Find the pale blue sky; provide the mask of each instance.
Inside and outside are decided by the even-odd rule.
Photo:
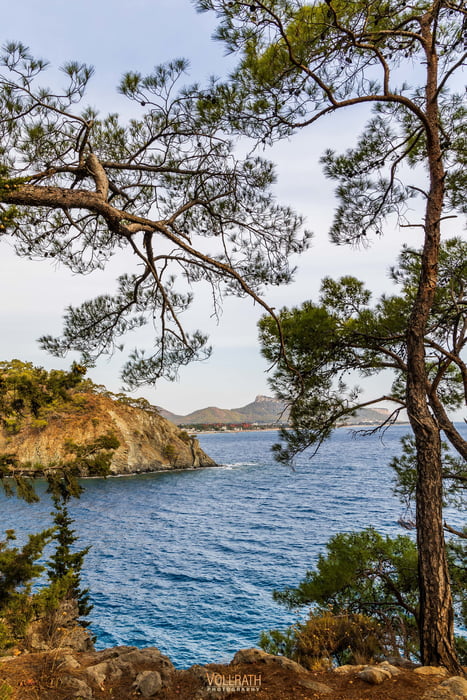
[[[125,70],[150,71],[154,65],[176,57],[188,57],[191,63],[191,80],[205,81],[212,72],[222,76],[232,64],[232,59],[225,57],[223,47],[209,38],[216,23],[211,15],[197,15],[189,0],[98,0],[82,0],[79,4],[56,0],[23,0],[19,3],[7,3],[2,10],[1,42],[19,40],[28,45],[33,54],[46,58],[54,67],[71,59],[93,64],[96,69],[87,101],[104,112],[115,111],[129,114],[130,105],[114,89]],[[364,116],[360,109],[324,121],[315,128],[305,131],[289,142],[284,142],[265,154],[277,162],[278,180],[276,190],[279,201],[290,205],[307,216],[307,227],[316,233],[315,241],[310,251],[297,260],[298,270],[295,283],[287,288],[271,290],[265,296],[272,306],[297,304],[316,293],[321,277],[351,273],[363,279],[375,293],[390,289],[386,271],[396,258],[404,235],[389,225],[384,237],[365,250],[338,248],[328,243],[326,231],[332,217],[333,200],[332,187],[323,177],[318,159],[323,149],[330,145],[338,149],[349,144]],[[219,324],[209,317],[207,293],[200,291],[191,314],[194,326],[209,330],[214,351],[209,361],[182,369],[178,383],[161,382],[156,389],[149,387],[136,392],[176,413],[186,413],[203,406],[237,407],[249,403],[259,393],[271,394],[266,378],[266,364],[258,352],[256,324],[261,312],[247,300],[227,300]],[[49,263],[33,263],[17,259],[7,245],[3,244],[0,284],[2,329],[1,359],[15,357],[48,367],[67,366],[73,358],[61,363],[40,350],[35,340],[43,333],[59,333],[63,308],[70,303],[76,304],[93,295],[113,288],[112,275],[122,272],[123,261],[116,261],[109,273],[98,273],[89,277],[73,277],[65,270],[53,268]],[[109,360],[105,359],[89,373],[94,380],[118,392],[121,355]],[[412,245],[419,245],[418,233],[410,233]],[[127,345],[130,350],[135,342],[129,341]]]

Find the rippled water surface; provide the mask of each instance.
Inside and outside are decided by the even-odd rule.
[[[383,533],[401,532],[396,520],[405,512],[391,492],[392,472],[387,463],[399,450],[399,439],[408,429],[401,426],[388,430],[382,440],[376,436],[353,439],[345,428],[338,430],[313,461],[302,457],[294,472],[273,462],[269,449],[278,436],[273,432],[201,435],[200,443],[207,453],[224,466],[198,470],[86,481],[84,495],[70,506],[81,547],[93,545],[85,561],[84,583],[90,587],[94,606],[91,617],[98,648],[122,643],[139,646],[156,645],[179,666],[226,660],[239,648],[257,645],[259,631],[292,623],[296,616],[272,601],[271,590],[299,582],[333,533],[374,525]],[[14,527],[20,537],[49,525],[50,502],[44,497],[39,504],[30,506],[2,495],[0,499],[0,529]]]

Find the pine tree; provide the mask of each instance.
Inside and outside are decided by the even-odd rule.
[[[467,13],[466,3],[455,0],[418,0],[408,3],[391,0],[255,0],[196,0],[199,10],[214,10],[220,20],[216,36],[240,57],[231,81],[225,85],[214,82],[199,107],[203,115],[224,119],[225,128],[252,136],[260,142],[271,143],[304,128],[312,130],[318,119],[330,119],[338,111],[373,106],[373,112],[355,146],[339,156],[329,147],[323,158],[326,175],[337,182],[338,203],[330,232],[331,240],[340,245],[360,243],[382,233],[388,219],[408,229],[412,238],[418,230],[423,238],[419,272],[406,331],[406,353],[405,402],[416,445],[417,469],[416,505],[421,605],[420,624],[422,658],[425,664],[446,666],[456,673],[461,670],[454,651],[453,615],[442,519],[442,483],[441,430],[465,459],[467,455],[467,443],[450,425],[439,404],[434,406],[427,394],[429,358],[425,351],[425,338],[440,282],[438,274],[441,236],[445,218],[466,214],[467,191],[465,133],[466,113],[464,90],[457,81],[466,59]],[[415,215],[410,203],[417,196],[422,198],[423,216]],[[455,363],[446,357],[441,363],[440,372]]]
[[[61,597],[71,599],[77,602],[80,617],[86,617],[93,608],[89,601],[89,589],[81,587],[81,574],[84,558],[90,550],[89,546],[77,551],[73,551],[73,545],[78,539],[72,527],[73,521],[68,512],[68,496],[53,495],[54,510],[52,514],[55,527],[55,536],[56,548],[48,563],[47,575],[52,585],[54,584],[59,591]]]

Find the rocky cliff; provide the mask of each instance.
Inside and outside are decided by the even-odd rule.
[[[198,441],[163,418],[151,407],[142,408],[127,404],[117,398],[106,395],[75,392],[72,400],[58,410],[48,411],[46,420],[25,420],[18,431],[13,434],[4,428],[0,430],[0,454],[14,454],[21,469],[29,474],[34,472],[34,465],[45,467],[60,466],[71,458],[69,441],[84,447],[107,435],[112,435],[118,440],[119,446],[113,453],[110,465],[110,474],[129,474],[181,468],[213,466],[214,462],[200,447]],[[86,477],[85,467],[80,473]]]

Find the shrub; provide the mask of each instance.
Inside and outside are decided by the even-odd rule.
[[[13,689],[8,683],[0,681],[0,700],[10,700],[13,694]]]
[[[335,664],[368,662],[381,657],[388,651],[388,642],[386,630],[373,619],[361,614],[350,613],[334,614],[328,610],[310,611],[308,619],[303,623],[298,623],[283,632],[277,630],[261,635],[260,646],[270,653],[279,653],[293,659],[310,670],[331,666]]]

